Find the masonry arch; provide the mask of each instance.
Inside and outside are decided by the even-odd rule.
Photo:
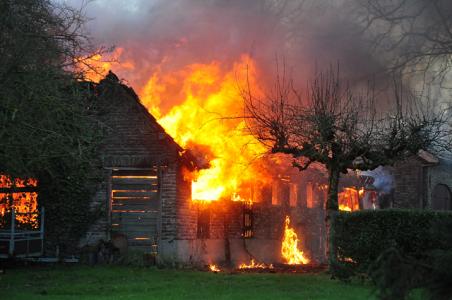
[[[432,192],[431,205],[432,209],[437,210],[451,210],[452,208],[451,198],[451,194],[450,190],[448,186],[444,184],[437,184],[434,188]]]

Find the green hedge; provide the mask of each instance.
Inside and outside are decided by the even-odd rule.
[[[445,236],[447,233],[441,223],[452,222],[452,212],[440,212],[425,210],[392,210],[360,211],[351,213],[341,212],[333,218],[330,244],[332,248],[330,260],[331,269],[334,276],[342,278],[346,278],[357,273],[366,273],[371,263],[375,261],[383,251],[393,247],[405,255],[421,259],[434,249],[451,249],[452,245]]]

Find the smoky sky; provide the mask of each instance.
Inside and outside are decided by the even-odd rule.
[[[90,20],[86,25],[86,29],[91,35],[95,44],[125,48],[120,61],[132,59],[136,68],[132,71],[122,70],[118,75],[128,81],[133,87],[142,86],[156,67],[163,68],[167,71],[176,70],[193,63],[208,63],[214,60],[226,65],[235,61],[243,54],[248,54],[256,61],[264,77],[274,75],[276,62],[283,63],[297,85],[303,85],[316,70],[321,70],[330,65],[340,65],[342,75],[352,81],[367,78],[379,73],[383,67],[380,61],[371,52],[369,46],[360,34],[361,29],[355,20],[352,0],[305,1],[251,0],[246,1],[232,0],[136,0],[132,1],[110,0],[97,0],[87,4],[85,8],[86,15]],[[68,5],[80,7],[85,3],[80,0],[67,0]]]

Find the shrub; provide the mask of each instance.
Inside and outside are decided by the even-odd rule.
[[[333,220],[331,234],[331,245],[332,249],[330,259],[333,276],[344,279],[357,274],[367,273],[369,267],[381,254],[389,249],[396,249],[402,255],[411,257],[417,260],[424,260],[432,250],[446,250],[452,247],[451,239],[443,238],[448,234],[446,229],[436,225],[443,221],[452,222],[452,213],[421,210],[392,210],[364,211],[349,213],[341,212],[336,215]]]
[[[384,251],[375,262],[371,264],[368,272],[369,276],[375,284],[379,298],[386,300],[394,300],[407,299],[412,292],[416,289],[422,291],[423,298],[433,300],[452,299],[452,270],[450,267],[452,264],[452,248],[445,250],[437,249],[427,252],[424,258],[416,259],[393,248]],[[441,240],[442,244],[447,243],[452,245],[452,220],[448,219],[433,220],[433,228],[432,235]]]
[[[87,51],[91,48],[83,31],[83,16],[79,10],[71,8],[65,4],[50,0],[28,0],[24,1],[2,0],[0,4],[0,125],[0,173],[19,178],[36,178],[38,182],[39,206],[46,208],[45,225],[45,236],[46,248],[51,250],[58,249],[60,254],[73,254],[78,245],[79,240],[98,217],[100,210],[92,206],[90,201],[100,177],[101,163],[99,151],[102,141],[102,126],[98,119],[97,99],[88,85],[80,82],[81,75],[75,63],[82,64],[85,56],[92,57]]]

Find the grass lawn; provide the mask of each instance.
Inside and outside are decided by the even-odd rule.
[[[308,275],[304,274],[219,274],[195,271],[112,266],[99,266],[95,267],[81,266],[58,266],[56,267],[35,267],[10,269],[0,276],[0,299],[21,299],[25,300],[34,299],[169,299],[268,299],[276,300],[283,299],[376,299],[372,294],[372,287],[360,283],[345,284],[335,280],[330,280],[327,274]]]

